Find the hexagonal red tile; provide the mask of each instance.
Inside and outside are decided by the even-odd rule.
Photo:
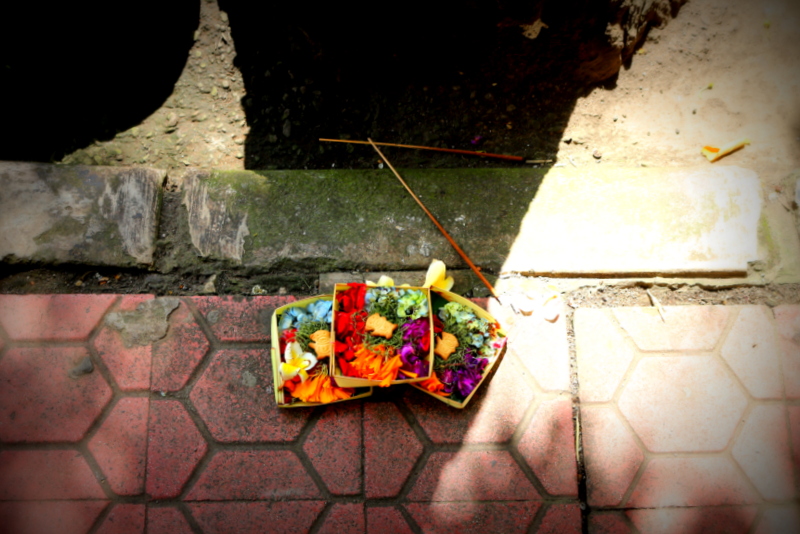
[[[582,522],[580,509],[578,503],[563,504],[560,503],[556,504],[551,504],[547,509],[544,517],[537,530],[537,534],[580,534],[582,531]]]
[[[406,402],[431,440],[436,443],[469,443],[506,442],[510,439],[519,423],[535,397],[535,390],[529,381],[530,373],[514,354],[508,351],[496,367],[496,374],[484,383],[464,410],[451,409],[433,398],[417,390],[409,388],[404,398]]]
[[[170,316],[170,326],[166,336],[153,345],[152,382],[151,387],[153,391],[176,392],[185,386],[195,369],[209,349],[210,344],[201,328],[196,322],[186,303],[182,302],[178,308]]]
[[[144,492],[146,448],[147,450],[147,430],[149,407],[149,399],[142,397],[127,397],[119,400],[96,434],[92,438],[88,447],[104,474],[113,492],[122,495],[138,495]]]
[[[295,453],[291,451],[265,451],[220,451],[214,455],[186,497],[187,501],[230,500],[267,500],[290,499],[311,499],[320,497],[319,489],[308,474]]]
[[[540,496],[509,453],[505,451],[460,451],[458,452],[435,452],[431,454],[408,496],[409,501],[492,501],[515,500],[539,500]]]
[[[119,332],[105,325],[94,340],[94,345],[98,354],[109,369],[120,389],[124,391],[146,390],[150,387],[151,364],[151,345],[125,347]]]
[[[509,332],[508,351],[515,354],[532,375],[537,384],[545,391],[569,391],[570,385],[570,359],[565,315],[563,311],[554,322],[550,322],[538,314],[527,316],[521,315],[516,319],[514,328]],[[564,307],[562,302],[553,304],[559,308]]]
[[[729,459],[721,456],[703,456],[699,457],[658,457],[650,460],[625,506],[635,508],[650,508],[729,505],[748,504],[758,502],[759,498]]]
[[[273,389],[272,369],[269,350],[224,350],[215,354],[210,364],[193,388],[190,398],[214,438],[223,442],[289,441],[296,438],[310,415],[310,409],[277,409]]]
[[[633,534],[633,527],[627,521],[623,512],[619,511],[609,511],[609,512],[593,510],[588,517],[588,528],[590,533],[595,534]]]
[[[800,507],[796,502],[791,504],[772,507],[765,509],[758,522],[754,531],[755,534],[792,533],[800,532]]]
[[[109,307],[118,298],[113,295],[99,295],[82,294],[78,295],[0,295],[0,323],[11,340],[64,340],[77,341],[86,339]]]
[[[215,336],[222,341],[249,342],[264,342],[269,341],[271,333],[271,317],[275,309],[296,300],[293,296],[278,297],[274,296],[254,297],[219,296],[217,297],[194,297],[192,300],[210,325]]]
[[[623,390],[618,402],[619,407],[647,448],[654,452],[720,451],[727,447],[736,426],[747,404],[746,396],[717,360],[711,356],[655,356],[642,359],[634,370]]]
[[[774,308],[773,312],[777,325],[778,331],[782,337],[788,340],[792,340],[800,344],[800,305],[781,305]]]
[[[422,532],[434,534],[449,534],[455,532],[463,534],[484,534],[488,532],[501,532],[505,534],[522,533],[527,532],[528,528],[542,504],[534,501],[523,501],[519,502],[489,503],[410,503],[405,506],[414,520],[420,527]]]
[[[210,503],[189,503],[190,511],[204,533],[224,533],[233,532],[245,534],[256,534],[264,531],[265,525],[269,525],[269,534],[304,534],[308,532],[325,506],[325,501],[280,501],[276,502],[232,502]]]
[[[145,505],[141,504],[115,504],[96,532],[96,534],[143,534],[145,530]]]
[[[363,534],[365,531],[365,524],[364,503],[338,503],[333,505],[331,509],[318,532],[321,534]]]
[[[750,531],[758,511],[757,507],[747,506],[726,507],[667,508],[648,510],[631,510],[626,513],[639,531],[656,534],[671,534],[677,532],[722,532],[734,534],[744,534]],[[771,531],[776,533],[791,531]]]
[[[580,382],[580,402],[598,402],[611,400],[621,381],[636,355],[636,351],[616,322],[607,310],[584,308],[579,308],[574,314],[575,345],[577,360],[577,372]]]
[[[614,308],[613,312],[623,329],[630,334],[637,346],[644,351],[710,351],[714,349],[727,323],[729,312],[728,308],[723,306],[666,306],[663,311],[669,320],[663,320],[655,307],[628,307]]]
[[[146,534],[192,534],[193,531],[187,520],[181,511],[174,507],[170,506],[165,507],[149,505],[147,511]]]
[[[789,425],[792,447],[792,463],[795,469],[798,473],[800,475],[800,406],[788,406]],[[800,476],[797,477],[796,486],[800,489]]]
[[[396,534],[413,534],[413,532],[400,511],[396,508],[392,506],[381,506],[379,507],[370,507],[366,509],[366,532],[369,534],[382,534],[390,532]]]
[[[197,464],[206,453],[208,446],[181,403],[175,400],[151,401],[150,411],[147,459],[146,492],[155,499],[164,499],[178,496]]]
[[[584,459],[587,481],[588,503],[593,506],[614,506],[619,505],[644,459],[643,452],[613,409],[605,406],[581,406],[581,424],[583,441]]]
[[[110,388],[99,372],[95,371],[75,378],[69,378],[70,371],[90,354],[82,347],[41,348],[37,347],[17,348],[8,349],[0,363],[0,420],[0,440],[7,442],[34,442],[77,441],[81,439],[110,400],[112,393]]]
[[[424,448],[395,405],[391,403],[365,403],[364,408],[364,462],[365,492],[368,498],[393,497],[399,493]]]
[[[27,502],[0,502],[0,525],[4,532],[19,534],[36,534],[47,533],[70,534],[86,534],[108,503],[104,501],[29,501]]]
[[[771,312],[764,306],[742,306],[732,328],[722,346],[721,354],[753,396],[758,398],[781,399],[783,394],[783,383],[780,376],[779,350],[777,333],[768,316]]]
[[[773,501],[788,501],[795,496],[793,467],[786,421],[786,410],[784,406],[774,405],[756,405],[747,416],[745,424],[737,438],[732,449],[734,459],[744,471],[765,499]]]
[[[777,340],[780,350],[781,364],[783,375],[783,384],[787,398],[792,399],[800,399],[800,344],[790,339],[781,338]]]
[[[517,448],[547,492],[552,495],[578,496],[577,469],[571,398],[560,398],[544,402],[538,407],[528,428],[522,436]]]
[[[361,403],[343,403],[329,406],[306,438],[303,449],[332,494],[360,494],[362,490],[362,461]]]
[[[75,450],[8,450],[0,452],[0,500],[44,500],[67,499],[105,499],[105,494],[81,453]]]

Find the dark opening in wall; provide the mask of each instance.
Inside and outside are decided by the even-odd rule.
[[[362,139],[512,154],[534,159],[553,159],[577,98],[598,83],[610,81],[651,24],[658,23],[685,0],[465,0],[409,1],[401,3],[222,0],[148,1],[121,4],[94,1],[40,8],[29,3],[6,6],[7,29],[0,34],[0,113],[9,141],[0,145],[0,159],[58,161],[69,153],[134,126],[160,108],[175,88],[191,47],[202,3],[218,2],[228,19],[236,53],[235,66],[242,72],[246,94],[242,100],[249,132],[244,143],[245,168],[373,168],[378,158],[369,147],[319,143],[318,137]],[[510,165],[499,160],[395,149],[386,153],[400,167],[454,167]],[[177,143],[163,131],[155,133],[162,146]]]
[[[0,159],[13,160],[56,161],[68,153],[97,139],[109,139],[118,132],[136,125],[161,106],[172,91],[185,63],[198,22],[199,0],[115,2],[93,0],[77,2],[38,3],[34,2],[5,2],[3,6],[3,29],[0,33],[0,117],[5,139],[0,145]]]
[[[237,55],[235,63],[242,73],[247,94],[243,101],[250,132],[246,141],[246,168],[292,168],[373,167],[378,158],[371,148],[319,143],[318,138],[344,137],[515,154],[535,158],[552,158],[578,94],[595,80],[578,72],[587,44],[607,42],[603,34],[608,6],[601,2],[511,2],[447,0],[435,2],[416,0],[395,4],[359,1],[340,3],[292,2],[253,3],[220,0],[220,7],[229,14]],[[410,167],[500,166],[505,163],[495,160],[393,149],[387,154],[396,165]],[[532,23],[540,18],[549,24],[536,39],[525,38],[522,23]],[[581,17],[575,17],[575,7],[583,7]]]

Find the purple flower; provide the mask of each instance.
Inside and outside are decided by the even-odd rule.
[[[403,340],[407,342],[412,341],[420,340],[427,336],[428,336],[430,326],[428,317],[422,318],[411,321],[403,325]]]
[[[466,351],[464,359],[464,363],[456,368],[450,368],[440,371],[438,375],[441,382],[447,386],[446,392],[449,390],[451,392],[457,391],[461,397],[466,398],[476,388],[482,377],[485,369],[488,364],[488,360],[483,358],[477,358],[471,349]]]
[[[415,349],[414,345],[409,343],[402,346],[400,350],[400,356],[403,363],[402,369],[417,374],[417,376],[427,376],[428,372],[428,366],[426,362],[421,359],[419,352]]]
[[[456,381],[456,385],[461,396],[466,398],[477,386],[481,379],[482,375],[481,371],[476,369],[464,368],[456,371],[457,378]]]

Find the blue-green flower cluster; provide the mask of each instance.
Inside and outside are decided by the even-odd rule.
[[[398,316],[410,320],[415,320],[428,315],[428,300],[423,292],[419,290],[407,289],[398,289]]]
[[[486,320],[476,316],[472,310],[457,302],[449,302],[440,309],[438,314],[444,325],[445,331],[456,334],[460,343],[464,342],[477,349],[480,357],[490,357],[495,352],[491,345],[491,337],[489,331],[489,324]]]
[[[278,327],[282,330],[286,330],[292,328],[297,328],[304,323],[313,321],[318,322],[322,322],[330,324],[332,321],[332,300],[326,300],[322,299],[314,302],[305,307],[293,307],[286,310],[283,314]]]
[[[368,313],[378,313],[391,322],[398,320],[404,323],[413,320],[429,316],[428,300],[421,290],[390,287],[374,287],[367,291],[365,297],[365,307]]]

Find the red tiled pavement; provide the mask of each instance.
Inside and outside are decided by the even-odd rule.
[[[542,503],[531,501],[522,502],[488,503],[468,503],[463,502],[445,503],[411,503],[405,506],[414,520],[424,532],[433,534],[458,532],[466,534],[483,534],[487,532],[500,532],[510,534],[527,532],[529,527]]]
[[[97,326],[100,319],[117,297],[112,295],[0,295],[0,324],[11,340],[46,341],[81,341],[87,339],[92,330]]]
[[[465,500],[484,501],[538,500],[540,497],[531,483],[507,451],[462,451],[458,452],[434,452],[429,458],[407,498],[412,501],[461,501]]]
[[[171,400],[151,401],[150,412],[147,459],[147,469],[146,492],[155,499],[164,499],[178,496],[186,482],[198,463],[206,453],[208,446],[183,406],[179,401]]]
[[[436,444],[451,443],[492,443],[509,441],[530,405],[535,400],[535,390],[530,381],[530,374],[517,357],[509,350],[502,359],[492,380],[483,384],[482,389],[476,393],[468,406],[462,410],[442,411],[442,404],[431,397],[417,390],[410,389],[405,396],[405,400],[430,439]]]
[[[331,493],[341,495],[354,495],[362,492],[361,477],[362,473],[361,464],[362,435],[361,414],[362,405],[354,403],[342,403],[328,406],[307,437],[303,447],[313,466],[324,482]]]
[[[93,342],[98,355],[109,369],[120,389],[124,391],[147,390],[150,386],[151,362],[152,346],[125,346],[119,332],[108,326],[104,326]]]
[[[178,308],[169,316],[170,328],[165,337],[154,344],[152,348],[152,382],[151,387],[153,391],[175,392],[183,388],[210,347],[210,343],[192,315],[187,304],[183,301]]]
[[[551,504],[547,509],[537,532],[541,534],[579,534],[582,532],[581,519],[581,512],[578,504]]]
[[[574,442],[574,431],[571,398],[564,397],[544,402],[538,406],[532,420],[517,446],[519,451],[547,492],[552,495],[578,496],[577,465],[575,450],[570,444]]]
[[[147,443],[147,429],[150,399],[142,397],[123,397],[115,406],[98,431],[89,442],[89,449],[109,483],[111,490],[120,495],[140,495],[144,492],[145,472],[145,462]]]
[[[679,509],[673,508],[649,510],[633,510],[628,512],[628,516],[639,531],[656,534],[671,534],[677,532],[722,532],[734,534],[743,534],[750,532],[758,511],[756,507],[751,506],[737,507],[687,508]],[[791,532],[770,530],[775,533]]]
[[[96,532],[96,534],[143,534],[145,526],[145,505],[141,504],[117,504],[112,507],[110,512],[105,518]]]
[[[775,308],[774,312],[778,330],[780,335],[779,344],[786,397],[794,400],[800,399],[800,306],[781,305]]]
[[[55,347],[10,347],[0,362],[0,419],[0,439],[4,442],[72,442],[81,440],[111,398],[112,391],[100,373],[94,372],[70,379],[69,372],[89,356],[88,350],[82,347]]]
[[[193,532],[191,527],[182,512],[173,506],[161,507],[148,506],[146,525],[146,530],[147,534],[190,534]]]
[[[266,297],[246,299],[241,297],[221,296],[219,297],[196,297],[191,299],[205,318],[215,336],[222,341],[251,342],[268,341],[271,333],[271,317],[275,309],[296,300],[293,296],[279,297]]]
[[[300,534],[307,533],[325,506],[324,501],[281,501],[273,502],[254,502],[190,503],[189,507],[193,516],[205,534],[225,534],[233,532],[240,534],[262,534],[268,524],[270,534]]]
[[[386,533],[403,534],[413,534],[413,532],[400,511],[394,507],[381,506],[367,508],[366,513],[366,531],[370,534],[382,534]]]
[[[587,524],[589,533],[594,534],[628,534],[634,531],[623,512],[617,511],[593,511],[589,516]]]
[[[273,390],[272,369],[268,350],[224,350],[213,355],[211,362],[193,389],[190,398],[214,438],[219,441],[228,443],[239,442],[288,441],[296,439],[311,414],[309,410],[277,410]]]
[[[42,534],[47,533],[70,534],[85,534],[94,523],[104,508],[108,505],[108,501],[91,501],[70,500],[66,501],[0,502],[0,524],[3,532],[10,534]]]
[[[318,532],[321,534],[359,534],[364,533],[366,527],[365,522],[364,507],[363,503],[341,503],[339,504],[334,504],[331,509]]]
[[[368,498],[393,497],[399,493],[424,448],[395,405],[388,403],[369,403],[364,405],[364,449],[365,491]]]
[[[169,316],[167,334],[151,345],[126,346],[127,333],[105,325],[109,313],[132,312],[152,295],[118,296],[0,296],[0,386],[0,532],[150,533],[278,532],[525,532],[534,524],[541,531],[571,532],[580,526],[565,317],[551,323],[528,316],[507,328],[515,343],[466,410],[458,411],[412,389],[322,408],[280,410],[275,406],[269,346],[271,311],[295,297],[199,297],[183,299]],[[92,371],[69,378],[69,373],[88,357],[94,364]]]
[[[187,501],[230,500],[266,500],[311,499],[321,497],[320,492],[295,453],[282,451],[220,451],[214,455],[186,497]]]
[[[104,499],[106,496],[82,454],[75,450],[8,450],[0,452],[0,500]]]
[[[578,309],[574,318],[581,405],[582,438],[588,501],[593,510],[588,519],[589,532],[629,532],[631,524],[640,532],[783,532],[798,531],[797,508],[800,455],[800,412],[795,399],[800,387],[800,372],[795,351],[800,329],[800,305],[786,305],[771,309],[764,306],[667,306],[664,322],[653,308]],[[604,512],[624,508],[627,520],[619,514]]]

